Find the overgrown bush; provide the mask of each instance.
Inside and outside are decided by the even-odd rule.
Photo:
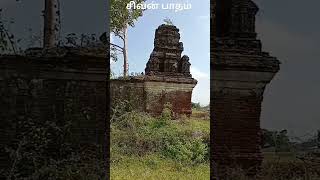
[[[13,113],[7,128],[12,132],[12,140],[4,147],[5,151],[9,156],[7,169],[0,170],[0,179],[21,180],[30,180],[39,179],[43,180],[52,179],[56,180],[63,179],[77,180],[88,179],[105,179],[106,169],[106,163],[102,158],[103,151],[102,146],[92,143],[81,144],[73,141],[74,134],[71,132],[77,118],[70,113],[75,111],[75,108],[65,108],[65,119],[62,120],[58,119],[51,119],[44,121],[33,114],[31,106],[26,105],[24,110],[25,112],[24,116]]]
[[[47,179],[73,179],[77,180],[86,179],[101,179],[105,174],[105,164],[99,156],[103,152],[97,152],[96,150],[103,150],[99,145],[89,145],[85,148],[89,149],[85,152],[81,146],[73,145],[66,138],[69,134],[69,129],[70,123],[60,126],[52,122],[46,121],[44,124],[40,123],[36,123],[29,119],[29,121],[24,122],[20,121],[21,126],[24,126],[25,130],[19,133],[16,139],[16,142],[11,145],[6,147],[6,151],[10,156],[11,162],[9,168],[1,172],[2,176],[8,179],[20,180]]]
[[[200,103],[196,103],[192,102],[192,108],[196,109],[200,109],[201,108]]]
[[[121,159],[121,155],[138,156],[144,156],[148,154],[157,153],[161,155],[165,158],[170,158],[181,164],[190,164],[190,165],[202,163],[208,160],[208,146],[204,141],[203,137],[195,137],[190,129],[182,128],[181,126],[177,125],[178,121],[172,121],[172,107],[169,103],[165,105],[161,116],[156,118],[144,113],[133,111],[135,110],[128,111],[127,104],[123,103],[117,110],[113,109],[113,116],[111,124],[111,162],[116,162]]]
[[[194,139],[188,139],[184,141],[179,141],[172,143],[167,142],[164,151],[164,155],[171,158],[176,160],[180,163],[188,163],[195,164],[204,162],[207,154],[207,146],[203,142],[201,139],[196,138]]]

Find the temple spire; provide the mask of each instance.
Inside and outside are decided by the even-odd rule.
[[[161,24],[157,29],[155,33],[154,48],[147,63],[145,70],[145,75],[153,75],[174,76],[187,77],[191,77],[190,70],[190,66],[189,57],[185,55],[181,57],[183,49],[183,44],[180,40],[179,30],[175,25]]]

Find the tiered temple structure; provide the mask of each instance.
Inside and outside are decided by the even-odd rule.
[[[211,129],[213,135],[211,139],[212,145],[212,167],[215,167],[216,173],[222,178],[226,166],[239,165],[248,170],[248,174],[255,174],[259,169],[262,161],[262,157],[260,145],[261,140],[260,119],[261,106],[264,90],[266,86],[273,78],[279,69],[279,61],[267,53],[262,51],[261,45],[261,41],[256,38],[255,25],[255,16],[258,11],[258,7],[250,0],[216,0],[211,7],[215,13],[212,17],[211,22],[213,30],[213,38],[211,42],[211,48],[212,52],[210,61],[212,82],[211,83],[211,110],[212,114]]]
[[[179,30],[175,26],[165,25],[163,24],[157,29],[155,33],[154,48],[153,52],[151,53],[149,61],[147,63],[145,71],[146,75],[169,76],[191,77],[190,70],[190,66],[189,57],[185,55],[181,57],[183,49],[183,43],[179,42],[180,38]]]
[[[163,24],[156,29],[154,43],[154,48],[146,65],[145,71],[145,75],[119,80],[119,79],[111,81],[111,97],[114,99],[119,99],[124,98],[131,101],[136,108],[154,115],[161,115],[163,108],[166,103],[170,103],[172,105],[173,111],[175,117],[179,116],[183,114],[190,116],[192,112],[191,107],[191,102],[192,92],[197,82],[190,74],[190,66],[189,57],[185,55],[182,57],[183,44],[180,39],[179,29],[172,25],[167,25]]]

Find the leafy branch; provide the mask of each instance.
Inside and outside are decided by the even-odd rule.
[[[13,51],[14,54],[17,54],[17,50],[16,49],[14,39],[14,35],[10,33],[8,29],[5,27],[4,20],[2,18],[2,9],[0,9],[0,49],[2,53],[9,51]],[[13,23],[13,21],[10,21],[10,23]]]

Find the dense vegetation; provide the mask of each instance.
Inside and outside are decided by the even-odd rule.
[[[259,180],[316,180],[320,179],[320,153],[317,149],[317,137],[315,136],[307,140],[292,142],[293,137],[289,137],[286,130],[278,131],[272,131],[264,129],[262,131],[262,144],[263,157],[264,157],[261,170],[257,176],[252,179]],[[251,179],[246,176],[246,172],[238,168],[227,169],[229,170],[227,171],[228,179],[243,180]]]
[[[63,179],[74,180],[97,179],[101,179],[105,178],[105,163],[101,157],[102,151],[102,147],[96,144],[91,144],[81,145],[70,140],[72,136],[71,129],[73,124],[72,119],[63,122],[41,121],[38,119],[28,117],[25,119],[15,119],[8,123],[9,128],[17,132],[13,138],[12,143],[5,145],[4,149],[10,158],[8,169],[0,169],[0,179],[28,180],[41,179]]]
[[[209,119],[199,119],[183,117],[173,120],[171,113],[170,105],[166,105],[161,116],[156,118],[144,113],[134,111],[128,104],[124,103],[114,109],[114,115],[111,120],[111,179],[175,179],[179,178],[184,179],[209,179]]]
[[[308,157],[310,158],[305,157],[303,158],[298,156],[294,153],[284,152],[278,153],[268,152],[264,153],[264,159],[261,170],[256,177],[251,177],[245,176],[246,172],[239,168],[233,168],[227,170],[227,175],[229,180],[260,180],[320,180],[320,161],[315,157]]]

